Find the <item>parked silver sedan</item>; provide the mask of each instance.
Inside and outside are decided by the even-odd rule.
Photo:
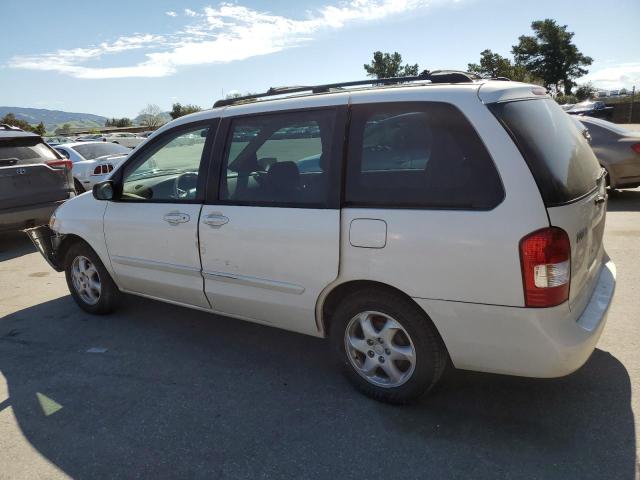
[[[608,174],[608,182],[611,188],[634,188],[640,186],[640,133],[624,129],[622,126],[600,119],[589,117],[577,117],[580,122],[587,127],[591,137],[591,146],[602,167],[606,169]]]

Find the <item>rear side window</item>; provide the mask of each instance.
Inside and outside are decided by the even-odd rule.
[[[325,208],[329,203],[332,192],[330,176],[331,160],[335,146],[333,140],[336,113],[333,108],[300,112],[285,112],[232,119],[227,140],[227,147],[220,184],[220,200],[232,204],[263,206],[277,206],[315,208]]]
[[[45,161],[60,159],[55,152],[38,137],[22,137],[5,140],[0,140],[0,166],[5,165],[11,165],[35,163],[41,163]]]
[[[498,173],[489,154],[472,126],[460,111],[451,104],[436,102],[408,102],[404,103],[360,105],[353,108],[350,136],[345,195],[345,203],[351,206],[405,208],[492,209],[502,201],[504,193]]]
[[[493,104],[488,106],[510,135],[521,152],[534,177],[546,206],[555,206],[570,202],[586,194],[594,189],[601,172],[600,166],[587,141],[573,123],[571,119],[553,99],[531,99]]]

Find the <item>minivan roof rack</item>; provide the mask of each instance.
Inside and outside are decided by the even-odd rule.
[[[272,87],[265,92],[225,99],[221,99],[215,102],[213,108],[236,104],[267,97],[288,94],[311,92],[312,94],[321,93],[326,93],[332,90],[347,87],[366,85],[373,85],[378,86],[419,81],[429,81],[432,83],[466,83],[483,78],[475,74],[467,72],[452,70],[440,70],[432,72],[425,71],[419,75],[415,76],[394,77],[388,78],[376,78],[311,86],[296,86]]]

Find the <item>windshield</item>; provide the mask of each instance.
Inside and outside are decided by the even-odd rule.
[[[72,148],[85,159],[90,160],[109,155],[125,155],[131,152],[129,148],[113,143],[101,142],[103,143],[94,143],[81,145],[77,145]]]
[[[599,164],[587,141],[569,116],[551,99],[534,99],[498,103],[490,105],[490,109],[511,136],[525,159],[537,183],[545,203],[548,207],[570,202],[584,195],[594,189],[601,172]]]

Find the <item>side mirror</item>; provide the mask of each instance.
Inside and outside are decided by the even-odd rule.
[[[93,186],[93,190],[92,192],[95,199],[100,200],[113,200],[115,195],[114,181],[108,180],[96,184]]]

